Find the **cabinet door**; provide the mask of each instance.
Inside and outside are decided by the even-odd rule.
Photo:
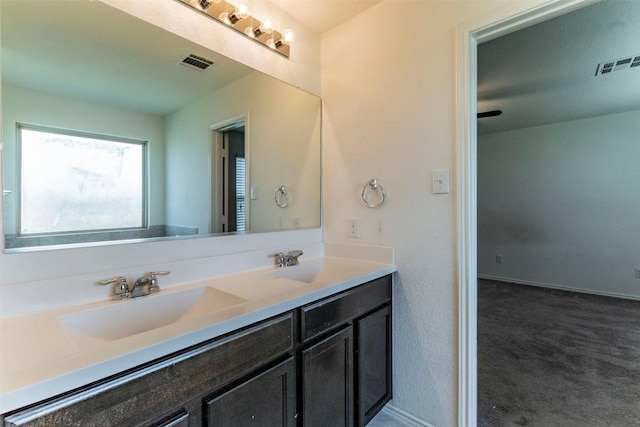
[[[231,427],[246,426],[273,427],[296,426],[296,372],[295,361],[292,357],[284,362],[241,384],[224,393],[206,401],[206,425],[211,426]]]
[[[355,325],[357,336],[357,374],[356,401],[358,409],[358,426],[365,426],[391,398],[392,394],[391,321],[391,310],[389,304],[371,314],[357,321]]]
[[[303,403],[302,407],[303,423],[305,427],[315,426],[322,427],[332,426],[330,427],[354,426],[353,369],[353,327],[349,327],[302,351],[302,359]]]

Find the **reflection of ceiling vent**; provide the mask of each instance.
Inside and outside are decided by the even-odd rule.
[[[195,55],[191,53],[188,53],[177,62],[186,67],[200,71],[203,71],[214,65],[214,62],[207,59],[203,57]]]
[[[636,55],[638,56],[633,56],[610,61],[598,64],[595,76],[611,73],[611,72],[640,66],[640,55]]]

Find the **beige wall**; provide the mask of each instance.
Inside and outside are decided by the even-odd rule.
[[[385,1],[322,36],[322,75],[324,168],[323,172],[324,230],[326,241],[389,245],[395,247],[398,267],[394,293],[394,407],[434,426],[452,426],[457,424],[458,325],[456,263],[455,124],[456,28],[517,7],[523,10],[525,2],[473,1],[443,1]],[[370,178],[376,178],[388,192],[387,204],[377,209],[366,208],[360,199],[360,189]],[[451,168],[452,195],[431,195],[431,170]],[[347,218],[359,218],[362,237],[356,241],[346,236]]]
[[[211,192],[209,178],[210,169],[214,178],[220,174],[218,159],[211,160],[211,128],[240,116],[247,117],[246,136],[249,156],[248,185],[257,188],[257,200],[249,200],[249,230],[261,232],[295,228],[294,218],[298,219],[301,227],[320,227],[320,99],[258,72],[254,72],[182,108],[166,118],[167,176],[167,222],[171,224],[197,226],[200,233],[208,233],[210,214],[209,201]],[[284,184],[291,202],[286,209],[277,208],[274,201],[274,190]]]

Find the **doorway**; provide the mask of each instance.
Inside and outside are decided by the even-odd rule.
[[[212,171],[211,175],[212,183],[211,187],[212,191],[211,224],[211,233],[244,232],[249,230],[249,213],[247,196],[248,168],[248,156],[246,126],[246,119],[234,119],[212,129]]]
[[[572,11],[592,3],[594,0],[574,0],[570,1],[555,1],[515,15],[511,12],[504,12],[493,17],[458,29],[457,40],[457,178],[459,196],[457,201],[458,223],[457,243],[458,251],[458,281],[459,343],[458,426],[473,427],[477,425],[477,198],[477,127],[476,123],[477,109],[476,101],[477,87],[477,48],[478,44]]]

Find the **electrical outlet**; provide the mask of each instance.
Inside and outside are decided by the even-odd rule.
[[[358,219],[348,219],[348,228],[347,233],[348,237],[355,238],[359,238],[360,236],[359,222]]]
[[[495,260],[496,263],[498,264],[502,264],[503,262],[503,257],[500,255],[496,255]]]
[[[635,278],[636,278],[640,279],[640,267],[636,267],[638,268],[635,268]]]

